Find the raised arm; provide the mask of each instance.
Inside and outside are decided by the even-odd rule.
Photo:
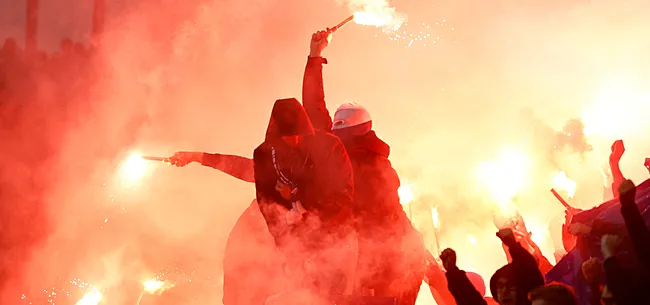
[[[650,233],[636,203],[636,187],[633,182],[629,180],[625,180],[621,184],[619,189],[621,206],[621,212],[624,219],[628,234],[629,237],[633,244],[636,255],[643,266],[647,275],[650,275]]]
[[[248,158],[234,155],[227,155],[215,153],[193,152],[177,152],[170,158],[170,162],[174,165],[181,167],[194,162],[216,169],[231,176],[246,182],[255,183],[254,172],[254,164],[253,160]]]
[[[327,64],[327,60],[322,57],[322,52],[329,42],[332,34],[327,31],[320,31],[313,34],[310,46],[310,54],[308,58],[303,79],[302,98],[303,105],[314,127],[324,131],[331,132],[332,120],[326,106],[322,72],[323,68],[323,64]]]
[[[624,144],[622,140],[618,140],[613,143],[611,148],[611,152],[609,160],[610,169],[612,176],[613,180],[612,187],[612,191],[614,198],[618,198],[619,196],[618,190],[622,182],[626,179],[620,169],[619,163],[621,158],[625,151]]]
[[[526,297],[531,290],[538,287],[543,286],[545,282],[544,277],[540,271],[536,260],[527,250],[523,248],[521,244],[516,241],[513,231],[510,229],[499,230],[497,235],[508,248],[512,259],[512,263],[517,281],[518,290],[525,293],[520,296],[518,295],[525,303]]]
[[[452,294],[457,304],[458,305],[487,305],[487,304],[482,295],[477,290],[467,276],[465,272],[459,269],[456,264],[456,253],[451,249],[445,249],[440,256],[446,271],[446,276],[448,283],[448,289]]]

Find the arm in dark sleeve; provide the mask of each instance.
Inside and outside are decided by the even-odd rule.
[[[455,269],[447,270],[446,275],[449,290],[452,294],[455,300],[458,305],[488,305],[484,299],[476,289],[471,282],[467,277],[464,271],[460,270],[456,267]]]
[[[634,283],[630,282],[633,277],[629,270],[626,269],[621,263],[617,257],[613,256],[608,258],[604,262],[604,266],[607,282],[607,287],[612,293],[617,304],[622,305],[628,305],[637,304],[636,296],[638,296],[638,291],[636,291]]]
[[[630,240],[631,240],[640,263],[645,267],[646,273],[650,272],[650,234],[634,200],[630,202],[624,202],[627,200],[621,200],[621,212],[624,218]]]
[[[533,289],[544,285],[545,282],[544,277],[540,271],[536,259],[525,249],[518,243],[517,243],[509,248],[509,252],[512,258],[512,264],[514,267],[518,285],[526,295]]]
[[[322,72],[323,68],[323,64],[327,64],[327,59],[320,57],[308,57],[308,59],[303,79],[302,96],[303,105],[310,120],[315,128],[325,131],[330,132],[332,127],[332,119],[326,107]]]
[[[204,153],[201,163],[202,165],[213,168],[246,182],[255,182],[254,175],[254,161],[251,159],[239,156],[231,155]]]

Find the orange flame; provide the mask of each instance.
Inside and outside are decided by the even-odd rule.
[[[553,178],[552,183],[554,189],[559,190],[565,191],[568,195],[569,198],[573,198],[575,194],[577,186],[576,182],[575,182],[567,177],[566,172],[562,171]]]

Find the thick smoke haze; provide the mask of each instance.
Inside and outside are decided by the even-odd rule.
[[[199,298],[174,304],[202,304],[221,301],[222,255],[229,230],[254,197],[254,186],[196,164],[181,169],[160,164],[147,164],[145,177],[135,182],[124,181],[120,165],[133,153],[167,156],[178,150],[217,152],[252,157],[252,150],[262,142],[274,100],[285,97],[300,97],[302,76],[312,32],[337,24],[352,12],[344,1],[252,0],[225,1],[149,0],[129,1],[107,0],[106,33],[96,51],[91,90],[83,90],[67,98],[65,105],[55,105],[49,79],[27,86],[20,97],[35,101],[20,109],[2,112],[2,192],[2,219],[13,219],[1,225],[4,234],[22,242],[20,248],[3,257],[2,267],[8,279],[2,286],[0,303],[10,304],[22,295],[38,295],[41,290],[76,276],[115,294],[110,299],[127,298],[126,283],[151,279],[161,268],[179,265],[212,283],[194,293]],[[441,246],[457,249],[460,267],[481,274],[486,281],[506,260],[492,220],[499,207],[476,173],[481,163],[496,161],[505,149],[523,153],[522,184],[512,199],[545,254],[551,261],[557,244],[546,231],[560,231],[557,219],[563,217],[562,206],[549,194],[552,178],[562,170],[579,185],[572,205],[586,209],[603,201],[602,165],[607,163],[611,142],[623,137],[628,150],[621,163],[622,171],[638,183],[648,177],[642,161],[649,155],[650,65],[644,59],[650,50],[650,43],[643,37],[650,29],[648,1],[473,1],[424,1],[402,0],[389,3],[408,18],[400,37],[426,37],[412,42],[372,27],[350,24],[336,33],[325,54],[329,61],[324,71],[326,96],[331,112],[342,102],[355,101],[369,107],[377,134],[392,147],[391,161],[403,179],[415,184],[412,210],[432,250],[436,252],[429,227],[432,206],[439,206]],[[64,37],[88,45],[92,21],[92,1],[80,0],[40,0],[39,49],[55,53]],[[0,38],[15,37],[23,47],[25,1],[0,0]],[[46,145],[55,153],[38,153]],[[65,120],[53,113],[65,113]],[[435,304],[426,298],[421,304]]]

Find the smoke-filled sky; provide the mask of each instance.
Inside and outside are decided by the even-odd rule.
[[[650,45],[644,36],[650,29],[648,1],[550,1],[546,0],[444,1],[395,0],[390,4],[409,18],[399,31],[387,34],[373,27],[350,24],[336,33],[325,54],[330,63],[324,68],[326,93],[330,111],[343,102],[356,101],[369,107],[377,134],[392,146],[391,160],[403,179],[415,184],[415,197],[429,200],[415,213],[429,218],[431,205],[439,205],[442,243],[458,250],[460,267],[479,272],[486,280],[505,260],[492,223],[492,214],[498,205],[485,189],[476,173],[480,163],[496,160],[503,151],[515,151],[525,160],[510,166],[516,174],[506,175],[502,184],[520,184],[514,200],[533,232],[542,235],[551,220],[563,214],[561,206],[548,192],[552,177],[562,170],[579,184],[573,204],[586,209],[603,200],[601,165],[606,164],[612,140],[623,137],[628,148],[621,170],[638,183],[648,177],[642,159],[650,155],[648,140],[650,100],[650,66],[646,60]],[[252,157],[252,151],[262,140],[274,99],[299,95],[311,32],[336,24],[352,12],[346,4],[337,0],[139,1],[108,0],[106,35],[99,50],[101,68],[89,99],[92,106],[62,130],[45,130],[60,135],[59,152],[47,168],[48,192],[44,199],[52,229],[46,242],[35,246],[22,280],[10,287],[34,291],[60,277],[79,276],[106,287],[115,287],[132,272],[139,279],[156,267],[180,261],[213,277],[220,277],[222,251],[230,228],[255,195],[253,186],[195,164],[182,169],[150,164],[149,173],[132,191],[115,183],[118,165],[132,152],[166,156],[178,150],[218,152]],[[92,0],[51,0],[41,1],[38,44],[43,51],[54,52],[64,36],[84,43],[91,30]],[[0,0],[0,36],[23,39],[25,0]],[[569,146],[552,153],[557,134],[570,119],[583,119],[592,151],[577,153]],[[537,236],[546,255],[552,261],[554,243],[549,236]],[[219,298],[219,288],[214,288],[207,298]],[[77,98],[68,101],[72,107],[85,102]],[[44,133],[35,125],[25,132]],[[411,35],[426,38],[409,43]],[[14,174],[10,165],[2,176]],[[111,228],[113,216],[121,222]]]

